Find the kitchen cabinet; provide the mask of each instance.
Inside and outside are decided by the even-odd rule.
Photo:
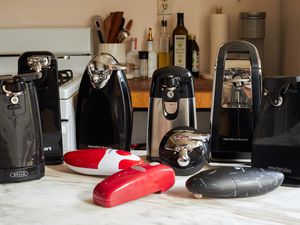
[[[138,80],[134,79],[132,80],[128,80],[128,84],[130,89],[132,100],[132,105],[134,109],[143,109],[147,110],[149,103],[149,96],[151,85],[151,79],[146,79],[144,80],[140,79]],[[207,109],[211,108],[212,90],[212,80],[206,80],[198,78],[196,78],[195,81],[194,85],[195,89],[195,95],[196,105],[197,109]]]
[[[55,166],[46,166],[45,176],[39,180],[12,184],[0,184],[0,219],[0,225],[51,225],[55,224],[64,225],[73,225],[77,224],[92,225],[112,225],[116,224],[127,225],[144,224],[142,225],[157,224],[172,225],[219,224],[241,224],[245,225],[270,224],[300,224],[300,190],[296,188],[280,187],[272,192],[258,197],[231,199],[221,199],[209,198],[195,199],[192,195],[185,187],[185,182],[188,177],[176,177],[176,183],[170,190],[164,193],[152,194],[136,200],[111,208],[104,208],[94,204],[92,200],[92,193],[95,186],[105,178],[99,177],[81,175],[71,171],[64,165],[59,165]]]

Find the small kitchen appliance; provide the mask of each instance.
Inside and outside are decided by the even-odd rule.
[[[71,151],[64,154],[64,161],[67,166],[72,170],[79,173],[89,175],[95,175],[104,176],[111,175],[123,169],[130,167],[134,165],[138,165],[144,163],[142,159],[138,156],[133,154],[130,152],[122,150],[105,148],[98,148],[96,149],[86,149]]]
[[[201,170],[201,169],[208,161],[208,155],[209,143],[210,135],[201,133],[197,129],[183,126],[174,128],[167,132],[160,143],[159,152],[161,162],[172,167],[177,175],[181,175],[185,176],[190,175]]]
[[[159,148],[162,139],[167,132],[173,128],[181,126],[186,126],[196,128],[197,124],[196,119],[196,110],[194,92],[194,82],[192,74],[187,70],[183,68],[175,66],[168,66],[156,70],[153,75],[152,80],[150,95],[148,114],[147,141],[147,158],[152,161],[160,161],[159,154]]]
[[[255,132],[252,153],[252,164],[253,166],[276,170],[285,174],[284,185],[291,186],[300,186],[300,167],[299,163],[300,155],[300,101],[300,76],[294,77],[280,76],[270,77],[265,77],[263,81],[263,93],[262,104],[257,125]]]
[[[46,164],[59,164],[63,162],[63,154],[62,139],[60,107],[59,97],[58,76],[58,72],[57,61],[55,57],[51,52],[43,51],[34,51],[32,52],[26,52],[22,54],[19,58],[18,63],[18,71],[20,74],[24,73],[28,73],[31,71],[37,72],[41,72],[42,75],[40,79],[36,80],[36,86],[38,98],[41,120],[43,135],[43,146]]]
[[[54,54],[57,61],[58,71],[60,111],[61,115],[62,142],[64,153],[77,149],[76,144],[75,114],[78,91],[82,75],[91,57],[91,32],[90,28],[67,28],[22,28],[0,29],[0,42],[3,43],[0,47],[0,74],[17,74],[18,70],[18,61],[21,54],[28,52],[46,50]]]
[[[257,50],[255,46],[248,42],[242,41],[232,41],[224,44],[220,47],[217,58],[216,69],[213,86],[213,99],[211,115],[211,130],[210,161],[215,162],[250,162],[252,146],[253,134],[257,121],[260,108],[262,87],[262,80],[260,58]]]
[[[274,190],[279,187],[282,183],[284,179],[283,173],[277,171],[259,168],[247,167],[218,167],[216,168],[212,168],[201,172],[189,178],[186,182],[186,186],[189,191],[193,193],[196,198],[204,196],[206,197],[229,198],[248,197],[262,195]]]
[[[132,131],[132,112],[131,97],[124,71],[126,67],[119,65],[116,59],[108,53],[99,53],[90,60],[84,73],[80,85],[77,103],[76,120],[76,129],[77,145],[79,149],[86,148],[103,147],[103,146],[130,151],[130,147]]]
[[[0,76],[0,161],[0,183],[7,183],[25,181],[41,178],[44,174],[44,160],[42,140],[42,131],[36,89],[33,80],[40,78],[41,74],[39,73],[28,73],[30,74],[8,75]]]
[[[95,204],[105,207],[111,207],[131,201],[148,195],[153,193],[164,192],[168,190],[174,185],[175,181],[175,174],[172,168],[168,166],[155,162],[150,163],[144,163],[140,165],[135,165],[128,168],[122,170],[108,177],[95,186],[93,193],[93,200]]]

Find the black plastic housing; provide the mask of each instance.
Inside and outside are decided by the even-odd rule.
[[[19,57],[18,64],[18,73],[27,73],[34,72],[27,63],[27,59],[31,56],[49,56],[51,60],[49,68],[41,69],[42,77],[35,81],[36,85],[42,127],[45,159],[47,165],[57,164],[61,164],[63,161],[62,132],[61,127],[60,103],[59,98],[58,73],[57,61],[55,57],[51,52],[45,51],[33,51],[24,53]]]
[[[190,98],[194,97],[194,79],[190,72],[184,68],[175,66],[167,66],[169,67],[165,67],[157,69],[154,73],[152,79],[151,87],[150,92],[150,97],[161,98],[166,95],[165,94],[165,90],[161,88],[163,85],[170,85],[174,84],[174,80],[175,79],[178,79],[178,82],[180,82],[180,88],[177,92],[178,94],[178,98]],[[175,78],[172,80],[170,80],[170,76],[174,77]]]
[[[76,133],[77,147],[81,149],[83,148],[104,146],[107,147],[117,148],[129,151],[130,149],[132,130],[132,108],[130,91],[128,85],[124,71],[118,70],[113,71],[109,80],[104,87],[100,89],[96,89],[92,86],[88,72],[86,68],[81,81],[77,102],[76,119]]]
[[[203,171],[189,178],[186,182],[186,186],[189,191],[195,194],[198,194],[209,197],[224,198],[229,198],[248,197],[262,195],[274,190],[282,184],[284,177],[282,173],[275,171],[258,168],[244,167],[220,167],[218,168],[214,168]]]
[[[284,184],[291,186],[300,186],[300,166],[299,162],[300,156],[300,92],[300,76],[294,77],[276,76],[278,77],[265,77],[263,81],[264,93],[262,101],[262,105],[255,133],[252,154],[252,165],[258,167],[273,169],[284,173],[285,177]]]
[[[259,113],[262,95],[262,80],[259,55],[254,45],[244,41],[232,41],[226,43],[220,47],[217,58],[216,71],[214,81],[213,102],[213,106],[211,114],[211,146],[210,161],[215,162],[246,162],[251,160],[251,155],[253,136]],[[241,55],[249,60],[251,65],[252,105],[250,108],[223,108],[221,103],[224,84],[223,80],[225,68],[225,61],[233,55]],[[225,126],[227,130],[225,131]]]
[[[40,117],[40,113],[38,107],[38,100],[35,85],[32,80],[36,78],[35,74],[23,74],[25,75],[9,76],[0,76],[0,161],[0,183],[7,183],[25,181],[41,178],[44,174],[44,170],[45,164],[44,159],[42,139],[42,131]],[[12,98],[16,98],[14,102]]]

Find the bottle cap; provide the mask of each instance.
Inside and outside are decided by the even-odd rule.
[[[167,27],[167,20],[161,20],[161,26],[166,27]]]
[[[196,38],[196,35],[194,34],[189,34],[188,37],[188,39],[193,40],[197,39]]]
[[[140,51],[138,52],[139,54],[139,59],[148,59],[148,51]]]
[[[180,12],[178,13],[177,14],[178,19],[179,18],[183,18],[184,17],[184,13]]]
[[[137,38],[136,37],[132,37],[131,39],[131,43],[135,44],[133,46],[136,51],[137,47]]]
[[[215,7],[216,14],[222,14],[223,7],[221,6],[217,7]]]
[[[147,41],[153,41],[152,32],[152,28],[149,28],[148,31],[148,37]]]

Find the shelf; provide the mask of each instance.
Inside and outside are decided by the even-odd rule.
[[[128,80],[128,84],[131,92],[132,102],[133,108],[136,108],[147,109],[149,104],[149,96],[151,84],[151,79],[144,79],[146,80],[138,79],[139,80],[134,79],[132,80]],[[212,80],[205,80],[200,78],[196,78],[195,81],[194,88],[195,86],[195,93],[196,105],[197,109],[207,109],[211,108],[212,90]]]

